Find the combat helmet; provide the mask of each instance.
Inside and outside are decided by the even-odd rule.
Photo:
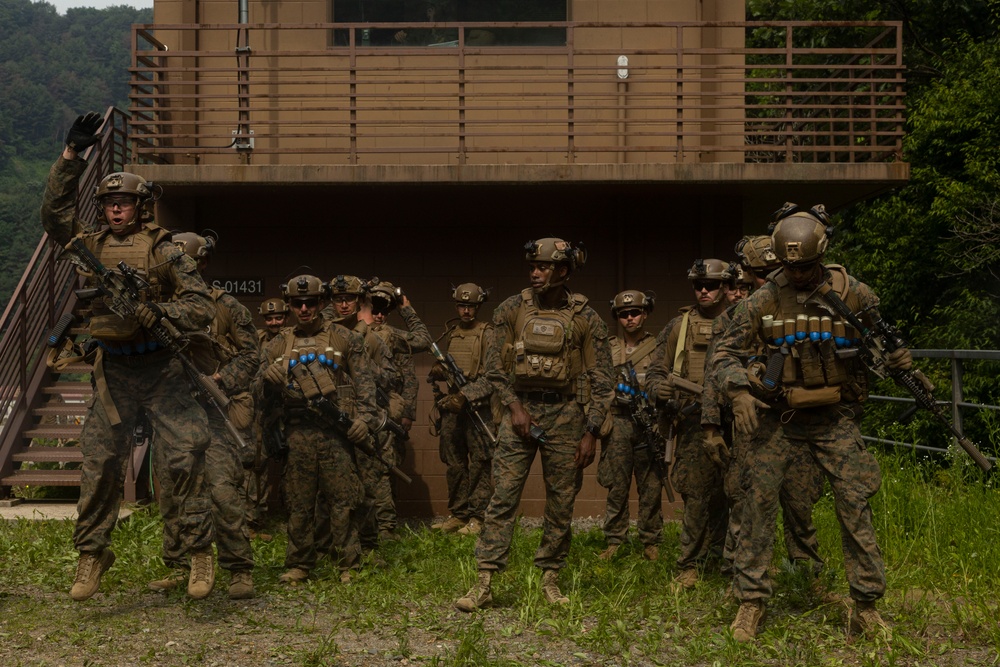
[[[461,304],[479,305],[487,300],[489,293],[489,289],[485,289],[473,283],[463,283],[454,288],[452,297],[455,302]]]
[[[304,274],[292,278],[287,283],[280,285],[280,290],[283,298],[286,303],[294,298],[302,298],[315,297],[321,299],[327,298],[329,293],[327,284],[317,277],[312,275]]]
[[[185,232],[175,233],[171,235],[172,242],[186,254],[197,262],[209,259],[217,246],[218,236],[214,230],[206,229],[200,235],[193,232]]]
[[[734,287],[738,285],[746,285],[752,288],[755,284],[753,274],[748,270],[744,270],[743,266],[737,262],[731,263],[731,271],[733,275],[730,285]]]
[[[526,260],[530,262],[548,262],[569,264],[571,271],[581,267],[586,263],[587,253],[582,243],[571,243],[558,238],[544,238],[539,240],[529,241],[525,244]]]
[[[771,245],[771,235],[759,235],[757,236],[745,236],[736,244],[735,252],[742,267],[750,269],[762,276],[780,268],[780,263]]]
[[[329,293],[332,295],[340,295],[344,294],[361,296],[366,290],[366,285],[359,277],[351,275],[344,275],[340,274],[330,279],[329,284]]]
[[[772,231],[771,244],[776,256],[781,263],[787,265],[801,265],[819,261],[827,249],[831,229],[828,216],[823,205],[815,205],[807,212],[801,211],[793,204],[787,203],[779,213],[785,210],[790,211],[777,219]]]
[[[730,281],[733,276],[730,264],[718,259],[696,259],[687,274],[687,279],[691,281],[700,280],[718,280],[724,282]]]
[[[625,290],[614,297],[610,302],[612,316],[617,318],[619,310],[630,308],[639,308],[643,309],[648,313],[652,312],[656,296],[652,291]]]
[[[288,306],[282,299],[272,298],[264,301],[260,306],[258,311],[261,316],[280,315],[287,315],[290,311]]]
[[[399,304],[402,294],[402,290],[391,283],[386,281],[380,281],[371,287],[369,291],[372,309],[373,313],[388,313],[395,309]]]
[[[582,243],[571,243],[558,238],[551,237],[527,242],[524,247],[526,252],[525,259],[529,262],[547,262],[566,265],[569,270],[563,279],[554,281],[550,278],[545,284],[532,289],[536,293],[542,293],[553,287],[563,285],[571,273],[585,264],[587,257],[586,251]]]
[[[150,204],[158,200],[162,193],[162,188],[148,181],[139,175],[126,172],[114,172],[104,177],[95,188],[92,198],[92,203],[98,210],[103,212],[103,198],[110,195],[121,194],[131,195],[137,197],[136,214],[132,224],[137,220],[144,222],[152,220],[152,208]]]

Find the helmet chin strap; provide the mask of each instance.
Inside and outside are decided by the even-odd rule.
[[[554,264],[555,267],[550,274],[550,278],[541,286],[537,288],[533,288],[533,293],[541,295],[545,293],[551,289],[563,286],[566,284],[569,278],[570,272],[567,272],[564,277],[560,280],[553,281],[551,278],[555,273],[560,264]]]

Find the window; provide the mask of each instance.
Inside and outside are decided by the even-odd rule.
[[[333,0],[333,21],[337,23],[450,22],[529,22],[566,21],[568,0]],[[426,28],[384,28],[358,29],[354,39],[359,46],[409,46],[448,47],[458,45],[458,32],[457,28],[430,27]],[[567,42],[565,28],[465,28],[465,43],[469,46],[522,46],[563,45]],[[349,43],[348,30],[335,30],[335,44],[343,47]]]

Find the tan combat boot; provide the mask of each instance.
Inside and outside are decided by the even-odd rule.
[[[491,605],[492,601],[491,588],[491,583],[493,574],[493,570],[479,570],[476,584],[462,597],[457,600],[455,604],[456,608],[464,612],[471,612]]]
[[[616,543],[613,543],[608,545],[606,549],[598,554],[598,559],[605,560],[610,560],[614,556],[618,549],[619,549],[620,545]]]
[[[234,600],[249,599],[254,598],[255,594],[254,586],[251,571],[246,570],[232,572],[228,593],[229,598]]]
[[[643,559],[650,561],[657,561],[659,558],[659,550],[658,545],[654,544],[645,546],[643,553]]]
[[[291,568],[281,575],[279,577],[279,582],[285,584],[295,585],[308,579],[309,573],[308,571],[300,568]]]
[[[70,594],[71,598],[76,601],[84,601],[93,596],[99,588],[103,573],[108,570],[115,561],[115,555],[109,548],[95,553],[89,552],[80,554],[76,575]]]
[[[739,642],[748,642],[754,640],[764,617],[765,607],[763,602],[759,601],[749,601],[741,603],[735,619],[731,625],[732,634],[734,639]]]
[[[456,533],[463,535],[479,535],[482,529],[482,522],[476,518],[471,518],[465,526],[457,530]]]
[[[450,515],[445,521],[430,525],[432,530],[438,530],[445,533],[453,533],[467,525],[467,521]]]
[[[683,570],[672,580],[682,588],[687,589],[694,588],[699,579],[698,570],[695,568],[688,568]]]
[[[569,598],[562,593],[558,585],[558,570],[554,569],[549,569],[543,571],[542,584],[543,595],[548,603],[563,605],[570,602]]]
[[[874,638],[881,638],[888,642],[892,640],[892,631],[890,627],[883,619],[875,607],[875,603],[857,601],[851,611],[849,627],[851,635],[858,634]]]
[[[169,574],[162,578],[148,583],[148,589],[159,592],[166,592],[174,589],[189,579],[189,573],[182,570],[172,570]]]
[[[191,569],[187,589],[187,595],[194,599],[202,599],[208,596],[214,587],[215,576],[213,552],[209,549],[205,551],[192,554],[191,559]]]

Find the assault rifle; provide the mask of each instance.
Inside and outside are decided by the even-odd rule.
[[[332,428],[346,435],[353,423],[353,419],[321,393],[319,382],[308,367],[308,364],[298,363],[291,367],[291,372],[302,388],[304,382],[311,382],[314,386],[315,391],[309,391],[314,395],[307,399],[309,404],[309,410],[318,421],[328,428]],[[373,434],[369,432],[366,441],[352,444],[370,457],[378,461],[398,477],[407,483],[412,483],[412,479],[394,464],[384,459],[379,444]]]
[[[932,385],[920,371],[893,369],[887,365],[887,356],[906,345],[897,330],[883,320],[873,306],[867,310],[873,328],[866,327],[860,319],[832,289],[828,283],[824,283],[819,289],[820,294],[833,309],[861,334],[861,354],[865,363],[874,374],[882,379],[889,377],[912,395],[917,406],[930,411],[936,420],[948,428],[959,444],[984,472],[988,473],[995,467],[978,449],[975,445],[958,430],[944,414],[931,393]]]
[[[623,396],[629,410],[629,415],[642,440],[641,448],[648,448],[653,454],[655,464],[659,466],[664,480],[668,500],[673,503],[675,499],[668,477],[669,467],[673,457],[673,448],[658,431],[656,410],[645,391],[641,389],[634,366],[630,360],[621,367],[620,374],[621,381],[617,386],[617,395]]]
[[[389,418],[388,414],[388,410],[390,403],[390,398],[387,392],[380,387],[376,385],[376,402],[378,406],[387,411],[382,423],[377,430],[387,429],[396,436],[399,442],[406,442],[409,438],[409,434],[400,424]]]
[[[457,391],[467,385],[469,381],[450,353],[444,354],[436,342],[432,342],[430,348],[433,355],[442,366],[447,377],[447,385]],[[489,442],[491,447],[495,447],[498,441],[497,436],[490,427],[481,412],[481,408],[474,405],[472,401],[467,401],[463,409],[470,418],[482,437]]]
[[[130,266],[123,261],[117,263],[118,273],[104,266],[78,236],[70,244],[73,249],[67,259],[93,274],[97,282],[97,290],[102,295],[109,310],[123,319],[135,316],[138,306],[144,302],[140,293],[150,285]],[[167,317],[162,317],[149,331],[160,345],[168,349],[181,364],[188,376],[193,389],[223,420],[227,430],[240,448],[246,448],[247,444],[238,430],[232,423],[226,410],[230,401],[211,377],[201,372],[185,350],[182,334]]]

